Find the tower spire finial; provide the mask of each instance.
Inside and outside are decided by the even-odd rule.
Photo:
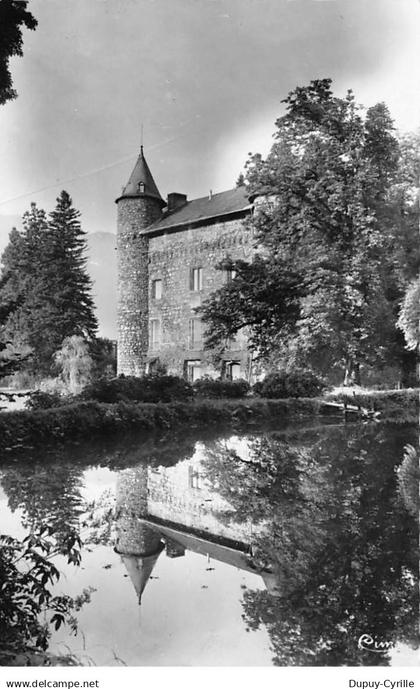
[[[141,147],[141,153],[143,153],[143,136],[144,132],[143,121],[141,124],[141,144],[140,149]]]

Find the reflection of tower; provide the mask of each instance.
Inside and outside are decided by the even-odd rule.
[[[139,603],[141,603],[141,596],[160,553],[163,548],[163,544],[158,533],[141,520],[147,516],[148,472],[147,466],[141,465],[137,467],[120,472],[118,480],[116,501],[117,505],[117,535],[116,550],[121,556],[138,596]]]
[[[172,467],[153,469],[144,464],[120,472],[117,485],[117,512],[116,521],[117,533],[116,550],[121,556],[137,594],[140,603],[143,592],[159,556],[166,545],[166,556],[172,559],[183,557],[187,551],[210,558],[214,562],[218,562],[261,576],[269,593],[278,596],[277,577],[268,567],[254,565],[250,552],[251,533],[248,525],[234,522],[224,523],[219,518],[225,504],[215,491],[211,491],[203,480],[199,462],[191,458]]]

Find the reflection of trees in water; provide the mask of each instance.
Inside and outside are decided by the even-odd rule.
[[[78,527],[79,518],[83,510],[83,503],[80,493],[82,482],[81,469],[70,464],[63,462],[45,465],[37,463],[33,465],[23,465],[5,471],[1,481],[8,498],[9,506],[12,511],[22,509],[22,525],[31,531],[48,527],[52,528],[58,541],[65,537],[69,531]]]
[[[404,449],[404,458],[402,463],[398,470],[398,484],[399,492],[407,509],[414,517],[418,518],[420,506],[419,481],[420,477],[419,454],[417,449],[411,445],[407,445]]]
[[[145,463],[171,465],[194,454],[195,440],[186,437],[170,445],[158,438],[140,442],[134,435],[123,446],[120,441],[59,447],[45,454],[40,450],[13,456],[1,462],[1,484],[7,496],[10,510],[22,510],[21,523],[31,534],[30,539],[22,540],[0,537],[0,579],[5,587],[2,594],[2,609],[0,613],[0,665],[77,664],[77,659],[69,656],[54,657],[47,651],[52,627],[66,623],[75,631],[78,624],[75,615],[84,603],[89,602],[92,589],[85,590],[77,597],[52,595],[53,586],[61,576],[54,563],[55,556],[61,554],[74,564],[80,564],[80,542],[106,545],[110,543],[114,518],[114,498],[108,494],[91,504],[82,499],[83,473],[86,468],[96,466],[118,469]],[[15,567],[15,561],[20,563],[22,572]]]
[[[243,603],[245,622],[251,630],[265,624],[270,634],[275,663],[281,665],[387,665],[388,655],[360,651],[357,647],[358,636],[367,632],[382,641],[415,643],[417,616],[417,561],[416,524],[397,493],[395,468],[402,458],[404,444],[414,441],[404,429],[390,431],[385,427],[346,426],[304,433],[272,434],[249,440],[250,457],[243,461],[221,441],[208,441],[204,466],[206,477],[215,491],[230,503],[232,511],[217,516],[227,521],[240,522],[249,519],[258,526],[268,525],[253,545],[256,563],[271,566],[278,577],[280,596],[275,598],[265,591],[245,591]],[[13,509],[22,508],[24,523],[34,529],[48,524],[60,538],[77,523],[83,508],[80,491],[84,469],[90,465],[119,469],[145,463],[169,466],[193,455],[196,437],[166,441],[158,438],[139,443],[134,437],[122,446],[120,440],[113,446],[96,444],[60,449],[45,457],[36,454],[26,462],[10,461],[2,466],[2,483]],[[91,520],[91,542],[108,542],[110,530],[96,533],[108,519],[110,527],[113,517],[105,500],[97,523]]]
[[[381,427],[359,427],[326,430],[299,440],[299,444],[292,444],[276,433],[250,442],[249,462],[239,459],[236,453],[221,446],[213,449],[205,463],[207,479],[229,501],[233,510],[223,518],[235,520],[248,518],[257,523],[268,522],[263,536],[257,536],[253,548],[258,564],[270,565],[277,574],[280,597],[274,597],[265,591],[246,591],[244,595],[244,619],[251,630],[265,624],[270,635],[276,665],[388,665],[389,655],[358,650],[357,642],[361,634],[369,633],[379,641],[405,642],[414,647],[417,641],[418,598],[417,575],[417,533],[415,521],[407,512],[397,494],[395,467],[401,460],[406,434]]]
[[[1,484],[8,498],[9,507],[12,511],[22,509],[22,523],[25,528],[34,529],[48,526],[54,528],[57,534],[79,527],[80,517],[86,510],[86,504],[82,499],[83,473],[87,467],[104,467],[114,470],[135,466],[141,463],[153,465],[172,465],[183,459],[191,457],[194,451],[195,439],[184,437],[168,444],[163,437],[140,441],[138,437],[130,436],[123,445],[120,438],[116,442],[96,443],[58,447],[52,452],[44,453],[39,450],[16,455],[11,460],[1,462]]]

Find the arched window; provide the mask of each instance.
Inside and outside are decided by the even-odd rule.
[[[138,185],[139,194],[140,193],[144,193],[145,191],[145,186],[144,182],[140,182]]]

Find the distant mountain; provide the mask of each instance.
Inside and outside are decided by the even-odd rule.
[[[96,313],[99,323],[99,335],[115,340],[117,336],[117,266],[116,235],[105,232],[98,232],[86,235],[88,247],[88,260],[87,267],[93,282],[93,294],[96,307]]]
[[[93,282],[93,294],[96,307],[96,313],[99,323],[99,335],[113,339],[117,338],[117,274],[116,235],[105,232],[86,234],[88,248],[87,253],[88,259],[87,268]],[[10,230],[15,226],[21,229],[21,216],[7,215],[0,215],[0,256],[7,245]]]

